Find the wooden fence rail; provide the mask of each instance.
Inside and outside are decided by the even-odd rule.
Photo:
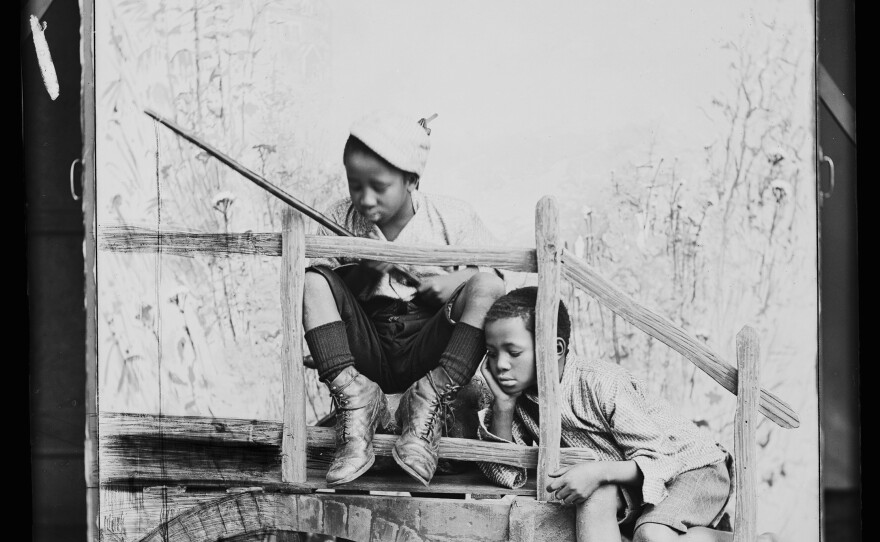
[[[578,286],[602,304],[636,327],[659,340],[685,357],[731,393],[737,394],[737,368],[715,353],[685,330],[634,300],[568,250],[561,249],[562,276]],[[521,248],[471,247],[409,245],[357,238],[305,235],[305,258],[345,256],[374,259],[403,264],[459,265],[464,263],[522,272],[537,272],[537,255],[535,249]],[[99,249],[117,252],[153,253],[159,250],[167,254],[190,256],[197,253],[224,256],[237,254],[271,256],[281,256],[282,233],[258,233],[224,234],[184,232],[156,232],[148,229],[128,226],[105,226],[100,228]],[[784,429],[799,427],[799,417],[792,407],[769,391],[762,389],[760,393],[759,412]]]
[[[535,313],[535,353],[537,376],[540,426],[539,431],[539,462],[537,472],[537,500],[549,501],[555,498],[554,492],[548,491],[547,486],[553,481],[549,474],[557,471],[560,465],[561,413],[559,398],[559,372],[556,349],[557,335],[557,317],[561,287],[561,261],[562,247],[560,238],[558,206],[553,198],[545,197],[540,200],[536,209],[535,225],[538,268],[538,286]]]
[[[523,272],[537,272],[535,249],[526,248],[466,247],[439,245],[411,245],[387,242],[363,238],[352,238],[312,235],[305,235],[305,257],[310,258],[324,258],[341,257],[375,259],[399,264],[448,266],[455,265],[478,265]],[[143,228],[127,226],[109,226],[102,229],[99,242],[99,249],[117,252],[140,253],[154,253],[159,250],[166,254],[185,256],[204,254],[216,256],[252,255],[267,256],[281,256],[281,233],[236,233],[226,234],[179,232],[168,231],[159,233]]]
[[[105,482],[113,482],[132,474],[124,463],[127,457],[118,454],[136,453],[144,472],[138,475],[150,478],[148,464],[162,465],[161,457],[148,457],[148,442],[162,440],[166,445],[166,450],[174,449],[173,443],[178,442],[184,447],[215,447],[226,450],[257,450],[272,457],[280,456],[282,447],[282,422],[244,419],[117,413],[110,412],[100,414],[101,442],[106,461]],[[443,437],[440,443],[440,458],[463,461],[481,461],[504,464],[531,469],[538,468],[538,447],[481,441],[463,438]],[[301,445],[311,453],[335,449],[335,429],[328,427],[307,427]],[[593,452],[585,448],[562,448],[559,462],[564,466],[597,458]],[[376,434],[373,443],[376,455],[390,457],[397,435]],[[128,450],[129,443],[145,444],[139,451]],[[120,470],[113,466],[119,460]],[[118,477],[109,475],[118,471]],[[154,477],[158,478],[160,474],[157,470]],[[169,461],[165,458],[166,469]],[[242,457],[249,455],[244,451]]]
[[[597,273],[585,262],[563,249],[563,274],[571,282],[579,286],[620,317],[678,352],[726,389],[736,396],[737,388],[738,370],[712,351],[682,328],[655,312],[646,308],[621,291],[608,280]],[[783,428],[795,428],[799,426],[799,418],[793,408],[769,391],[761,389],[759,411]]]
[[[283,219],[281,285],[281,303],[283,327],[282,356],[283,416],[284,427],[282,445],[282,482],[304,483],[307,477],[306,455],[306,395],[303,361],[303,312],[304,278],[306,263],[303,238],[304,222],[302,215],[289,208],[284,210]]]
[[[753,328],[745,325],[736,336],[737,358],[740,377],[738,383],[737,407],[734,426],[735,485],[736,491],[734,535],[734,542],[753,542],[757,533],[756,521],[757,507],[757,448],[756,444],[757,400],[759,385],[759,362],[758,358],[759,346],[757,334]]]

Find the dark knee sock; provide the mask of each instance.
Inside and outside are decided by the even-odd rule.
[[[354,358],[350,350],[345,324],[341,321],[335,321],[313,328],[305,333],[305,338],[319,374],[319,378],[326,382],[332,381],[342,370],[349,366],[354,366]]]
[[[484,334],[483,330],[462,322],[458,322],[453,329],[452,335],[439,361],[439,365],[443,367],[456,385],[462,386],[468,384],[478,368],[485,352]]]

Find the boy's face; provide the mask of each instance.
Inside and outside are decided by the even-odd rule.
[[[535,385],[537,381],[534,342],[533,334],[527,329],[523,320],[518,317],[500,319],[486,323],[484,328],[489,370],[501,388],[508,394],[517,394]]]
[[[369,221],[381,226],[392,223],[412,209],[410,194],[415,185],[402,172],[389,166],[376,156],[368,153],[354,151],[346,153],[343,160],[346,171],[350,196],[354,207]]]

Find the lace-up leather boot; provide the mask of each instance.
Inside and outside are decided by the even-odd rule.
[[[386,397],[378,385],[359,373],[354,367],[348,366],[327,384],[336,410],[336,449],[334,457],[326,476],[327,485],[333,486],[350,482],[368,470],[374,463],[373,437],[378,424],[388,424],[390,420]]]
[[[442,367],[438,366],[413,384],[402,396],[396,415],[398,423],[402,430],[401,434],[392,451],[393,458],[406,472],[426,486],[430,483],[436,469],[438,460],[440,439],[446,425],[447,417],[451,417],[450,403],[454,400],[460,387],[454,384]]]

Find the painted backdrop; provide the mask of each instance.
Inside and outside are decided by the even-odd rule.
[[[318,209],[345,193],[341,153],[350,121],[366,109],[389,108],[410,112],[414,119],[438,113],[431,126],[433,149],[420,187],[427,192],[455,195],[472,203],[503,244],[533,247],[534,205],[544,193],[558,197],[566,243],[628,294],[680,325],[732,361],[736,333],[744,324],[755,326],[761,339],[762,384],[797,409],[802,427],[785,431],[762,417],[759,427],[759,529],[777,531],[789,540],[818,540],[817,297],[813,90],[814,3],[797,0],[706,1],[525,4],[495,1],[418,4],[388,2],[100,0],[96,4],[98,230],[117,224],[203,232],[279,231],[281,203],[144,115],[143,108],[153,108]],[[279,264],[271,258],[101,253],[98,258],[100,410],[111,411],[281,419]],[[575,321],[574,350],[626,366],[731,450],[735,398],[670,349],[621,320],[583,293],[565,292]],[[328,412],[328,398],[310,370],[309,422]]]

